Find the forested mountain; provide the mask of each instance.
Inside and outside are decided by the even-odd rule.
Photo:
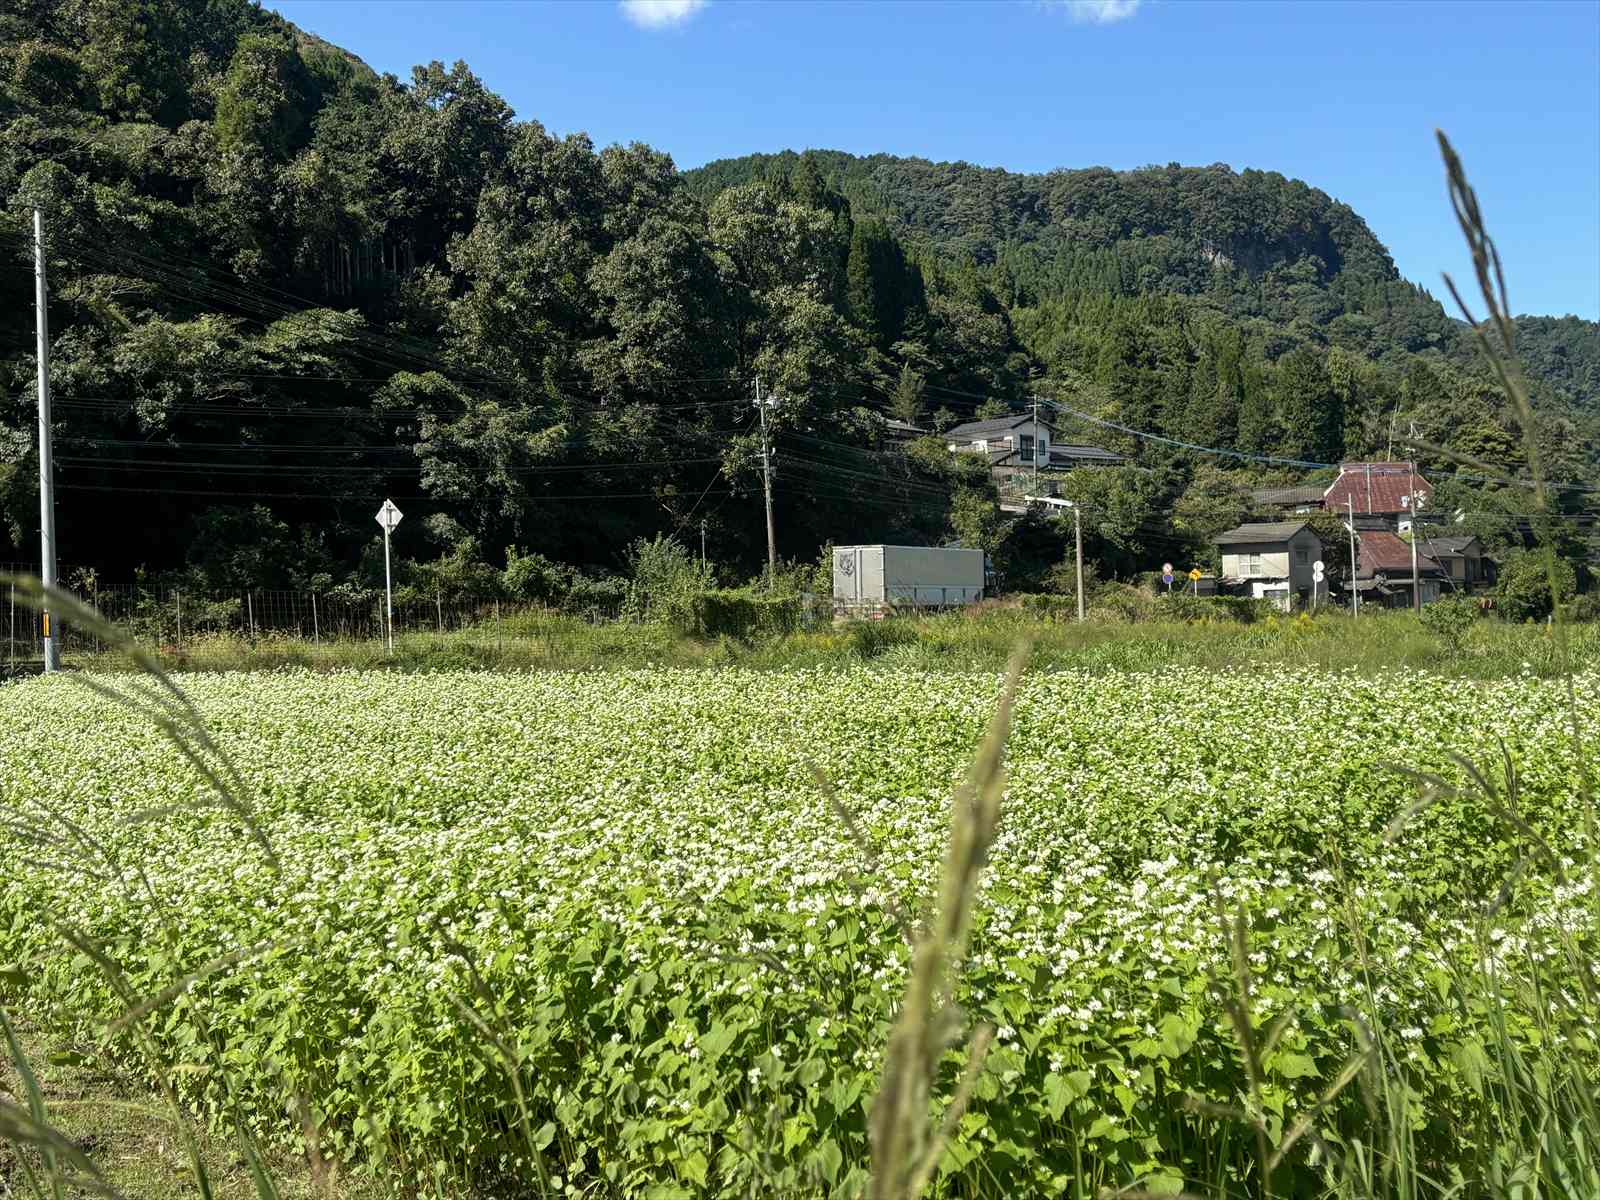
[[[1397,276],[1386,252],[1351,210],[1282,176],[1221,168],[1059,172],[1039,178],[910,160],[814,153],[735,160],[681,175],[665,155],[639,144],[601,148],[521,120],[463,64],[420,66],[403,82],[241,0],[13,0],[0,19],[0,428],[0,556],[27,561],[37,532],[30,220],[36,204],[47,216],[62,559],[118,578],[137,568],[179,570],[214,588],[374,579],[373,510],[389,494],[408,512],[402,554],[466,565],[516,547],[594,568],[615,567],[638,536],[691,536],[705,520],[713,556],[748,568],[763,549],[753,387],[775,394],[780,550],[809,559],[823,541],[967,539],[1024,559],[980,469],[929,443],[895,454],[883,439],[887,413],[936,424],[1025,404],[1036,393],[1125,428],[1257,454],[1321,462],[1384,451],[1394,428],[1521,471],[1515,424],[1439,305]],[[1197,554],[1255,476],[1198,469],[1207,457],[1068,417],[1064,431],[1133,453],[1142,469],[1108,473],[1088,541],[1105,570],[1133,570],[1182,546]],[[1526,322],[1552,474],[1586,480],[1594,470],[1595,326],[1539,319]],[[1472,513],[1516,511],[1522,495],[1462,481],[1457,505]]]

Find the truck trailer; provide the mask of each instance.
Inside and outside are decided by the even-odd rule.
[[[879,545],[835,546],[833,560],[833,596],[835,609],[852,610],[901,605],[920,607],[954,607],[982,600],[985,583],[985,555],[981,549]]]

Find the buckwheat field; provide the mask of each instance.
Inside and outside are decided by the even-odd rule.
[[[212,797],[199,772],[140,715],[64,678],[0,690],[0,990],[62,1044],[102,1047],[132,1072],[172,1079],[192,1111],[297,1150],[313,1128],[323,1155],[411,1190],[642,1197],[867,1194],[870,1110],[910,956],[894,913],[922,914],[936,889],[953,793],[997,704],[998,676],[866,669],[830,672],[194,676],[183,684],[243,777],[263,839]],[[1568,1138],[1597,1079],[1594,845],[1563,680],[1453,685],[1434,676],[1272,672],[1025,675],[1007,751],[1006,796],[956,997],[970,1023],[992,1023],[995,1040],[931,1185],[947,1196],[1098,1196],[1105,1187],[1159,1194],[1447,1195],[1581,1195],[1597,1152]],[[831,808],[814,772],[830,779],[859,836]],[[1576,679],[1578,708],[1594,712],[1600,680]],[[947,1098],[965,1062],[958,1046],[944,1061]],[[1573,1191],[1541,1185],[1559,1154]],[[137,1021],[111,1024],[140,997],[159,997]]]

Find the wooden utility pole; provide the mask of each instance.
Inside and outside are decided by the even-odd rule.
[[[774,585],[776,572],[775,530],[772,499],[772,480],[771,449],[768,424],[768,409],[774,402],[771,398],[763,399],[761,382],[758,377],[755,382],[755,403],[760,419],[762,442],[762,465],[768,556],[766,584],[769,592]]]
[[[43,635],[42,646],[45,672],[54,672],[60,669],[59,642],[50,611],[49,591],[56,587],[56,536],[54,506],[52,429],[49,366],[48,288],[47,284],[43,210],[35,206],[33,212],[35,267],[37,387],[38,397],[41,566],[41,578],[46,594],[41,614]]]

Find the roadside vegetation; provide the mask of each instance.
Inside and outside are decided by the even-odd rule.
[[[1202,602],[1173,617],[1164,602],[1152,602],[1148,620],[1131,621],[1102,613],[1084,624],[1028,606],[994,604],[972,612],[835,622],[826,620],[785,633],[701,637],[663,621],[594,623],[555,611],[529,611],[455,632],[398,634],[392,656],[381,639],[322,640],[268,635],[252,639],[230,634],[205,635],[154,652],[164,668],[179,673],[277,670],[589,670],[636,669],[651,666],[764,669],[847,668],[866,662],[888,667],[990,672],[1002,669],[1019,639],[1032,644],[1031,670],[1103,673],[1191,667],[1217,671],[1240,667],[1303,667],[1374,674],[1409,668],[1448,678],[1492,679],[1523,675],[1550,677],[1562,669],[1552,625],[1544,623],[1511,624],[1461,607],[1431,606],[1420,620],[1406,611],[1285,616],[1250,608],[1248,618]],[[1582,669],[1600,664],[1600,624],[1570,627],[1572,660]],[[68,667],[118,671],[133,665],[127,654],[111,650],[69,655]]]

